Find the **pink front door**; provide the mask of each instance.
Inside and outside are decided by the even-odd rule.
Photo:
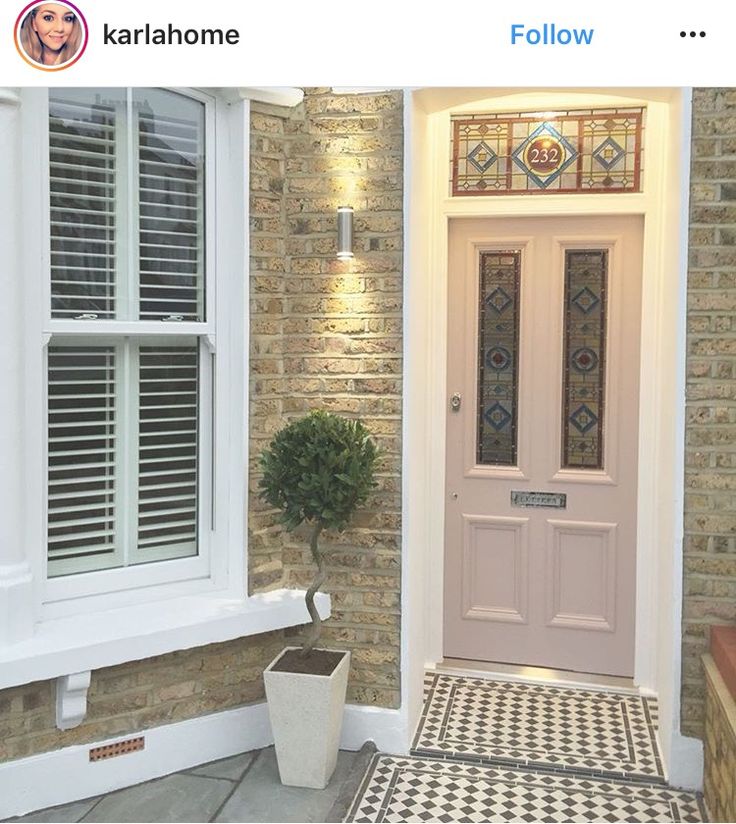
[[[452,219],[449,233],[448,342],[444,655],[450,657],[541,666],[614,675],[633,675],[634,657],[639,353],[642,249],[642,220],[639,216]]]

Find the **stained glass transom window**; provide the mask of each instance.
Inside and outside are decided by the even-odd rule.
[[[477,464],[515,465],[517,460],[518,353],[519,349],[519,329],[521,252],[517,250],[480,252],[479,281],[478,423],[477,436]]]
[[[562,468],[603,469],[604,425],[608,251],[604,249],[567,250],[565,254],[565,294],[562,435]]]
[[[453,117],[451,192],[453,196],[601,192],[639,192],[642,184],[642,138],[644,110],[640,108],[618,109],[536,113],[459,115]]]

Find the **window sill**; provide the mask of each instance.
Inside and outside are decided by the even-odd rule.
[[[0,649],[0,689],[116,665],[131,661],[307,623],[309,618],[304,601],[304,591],[281,589],[243,599],[231,599],[212,596],[191,596],[38,623],[33,638]],[[331,607],[329,595],[317,593],[315,602],[321,617],[329,618]]]

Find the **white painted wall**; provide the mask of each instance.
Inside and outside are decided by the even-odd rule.
[[[23,362],[18,356],[19,343],[22,339],[21,246],[22,183],[20,162],[21,152],[21,120],[20,97],[14,89],[0,89],[0,144],[3,148],[0,158],[0,193],[3,217],[0,223],[0,245],[4,263],[0,273],[0,384],[3,388],[0,394],[0,500],[2,504],[2,516],[0,520],[0,646],[22,640],[30,636],[33,627],[32,610],[26,605],[33,600],[31,570],[27,561],[23,539],[25,473],[23,443],[28,434],[24,430],[23,397]]]
[[[427,584],[426,551],[429,541],[429,522],[424,516],[429,506],[428,461],[428,418],[417,405],[423,401],[423,388],[433,367],[427,357],[431,330],[426,313],[406,311],[410,307],[422,303],[424,286],[422,277],[409,277],[410,273],[424,271],[427,265],[426,246],[421,240],[429,215],[430,170],[427,164],[417,167],[407,162],[405,166],[404,189],[405,232],[404,237],[404,330],[402,454],[402,621],[401,644],[401,702],[406,726],[404,752],[408,751],[411,737],[420,717],[423,699],[423,678],[425,658],[425,624]],[[412,106],[411,94],[406,92],[404,98],[404,146],[406,158],[421,157],[421,143],[426,133],[426,115]]]
[[[680,698],[681,692],[683,539],[686,352],[687,264],[689,214],[689,176],[691,145],[691,89],[673,97],[669,109],[667,155],[663,162],[665,178],[679,183],[680,198],[669,196],[663,203],[662,215],[663,225],[673,228],[670,236],[665,229],[662,245],[665,265],[671,276],[662,282],[657,300],[661,304],[659,344],[664,347],[657,357],[673,365],[658,376],[662,382],[655,393],[658,403],[650,417],[659,433],[657,452],[651,456],[646,469],[655,473],[654,483],[664,486],[659,495],[671,495],[671,511],[660,507],[656,514],[658,569],[653,587],[657,629],[656,648],[659,652],[655,682],[659,696],[660,716],[659,736],[671,784],[689,789],[701,789],[703,781],[703,746],[701,740],[681,735],[680,727]]]

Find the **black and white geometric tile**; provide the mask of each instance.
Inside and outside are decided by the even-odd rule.
[[[641,696],[580,689],[568,689],[525,683],[505,682],[429,673],[425,685],[425,706],[411,752],[420,757],[459,759],[481,763],[563,770],[567,772],[656,783],[665,781],[656,741],[656,701]]]
[[[648,785],[575,775],[571,773],[534,771],[507,767],[377,754],[371,764],[346,820],[358,822],[396,822],[419,821],[457,822],[656,822],[699,822],[705,820],[699,797],[657,785]]]

